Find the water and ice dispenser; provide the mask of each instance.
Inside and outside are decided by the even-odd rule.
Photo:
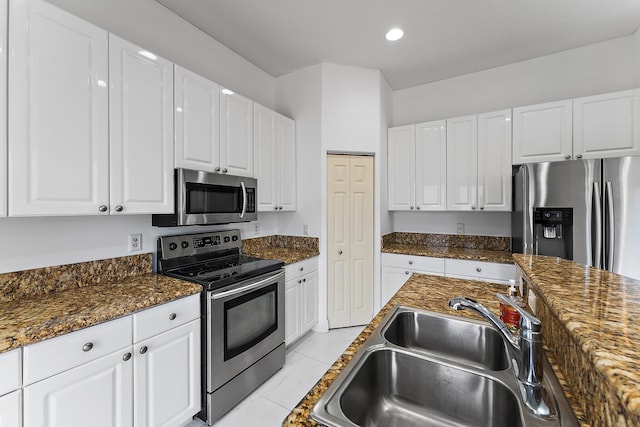
[[[573,208],[539,208],[533,207],[534,225],[534,243],[533,253],[537,255],[542,255],[555,256],[570,260],[573,260]]]

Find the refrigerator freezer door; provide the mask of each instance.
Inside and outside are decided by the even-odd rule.
[[[612,260],[612,264],[608,268],[613,272],[638,279],[640,279],[640,221],[640,156],[605,159],[603,163],[603,188],[610,188],[611,197],[604,200],[612,204],[604,207],[605,216],[612,216],[605,222],[605,252],[604,257],[607,261]]]
[[[581,264],[592,265],[592,227],[593,193],[594,183],[600,180],[599,160],[576,160],[578,161],[550,162],[524,165],[527,169],[528,183],[528,197],[523,198],[529,205],[523,210],[526,216],[532,215],[533,207],[573,208],[573,260]],[[533,221],[528,217],[524,222],[529,224]],[[534,239],[531,234],[525,234],[526,238]]]

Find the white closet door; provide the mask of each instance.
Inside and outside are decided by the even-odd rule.
[[[174,85],[175,109],[174,113],[175,123],[175,167],[214,172],[220,165],[219,145],[220,131],[220,86],[216,83],[209,80],[180,66],[175,65]]]
[[[447,120],[447,204],[448,210],[476,210],[477,204],[477,115],[472,115]]]
[[[172,213],[174,208],[173,139],[173,64],[138,46],[110,34],[109,43],[109,64],[111,84],[110,95],[110,195],[112,214]]]
[[[255,158],[255,176],[258,181],[258,209],[260,212],[265,211],[273,211],[278,210],[277,191],[277,123],[275,110],[274,111],[254,102],[254,119],[253,126]]]
[[[478,209],[486,211],[511,211],[511,145],[512,147],[511,109],[478,115]]]
[[[9,106],[8,111],[9,145],[8,150],[9,216],[44,215],[74,215],[107,214],[106,207],[109,203],[108,104],[108,41],[107,32],[42,0],[12,0],[10,4],[9,45]]]
[[[432,210],[443,211],[447,209],[446,200],[447,146],[446,131],[446,121],[423,123],[415,125],[416,130],[415,153],[415,185],[416,197],[415,201],[417,210]],[[408,167],[405,165],[397,165],[396,167]]]

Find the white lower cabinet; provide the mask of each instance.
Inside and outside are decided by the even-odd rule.
[[[73,427],[77,426],[120,427],[175,426],[187,421],[200,410],[200,344],[199,295],[193,295],[108,322],[25,347],[24,352],[24,427]],[[4,402],[0,400],[0,420],[4,415]]]
[[[188,419],[200,410],[201,397],[200,392],[200,320],[195,320],[186,324],[143,341],[134,345],[134,410],[135,426],[176,426]]]
[[[285,266],[285,343],[289,345],[314,327],[318,320],[318,264],[317,257]]]
[[[22,426],[22,390],[18,390],[0,397],[0,427],[17,427]]]
[[[131,348],[127,347],[103,357],[28,386],[24,388],[24,427],[84,427],[89,424],[93,427],[124,427],[133,425],[133,391],[132,382],[133,362],[131,358]]]
[[[392,267],[388,267],[382,266],[382,273],[381,300],[381,306],[384,306],[393,296],[406,282],[410,278],[412,273],[411,270],[407,269]]]
[[[504,284],[508,284],[510,279],[515,279],[516,275],[516,268],[514,264],[507,264],[477,261],[454,259],[445,259],[445,276],[474,280],[491,282]]]

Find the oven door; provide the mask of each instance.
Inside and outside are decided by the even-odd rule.
[[[207,390],[210,394],[284,342],[285,333],[284,328],[284,270],[275,273],[271,273],[254,278],[220,290],[208,292],[207,323]]]

